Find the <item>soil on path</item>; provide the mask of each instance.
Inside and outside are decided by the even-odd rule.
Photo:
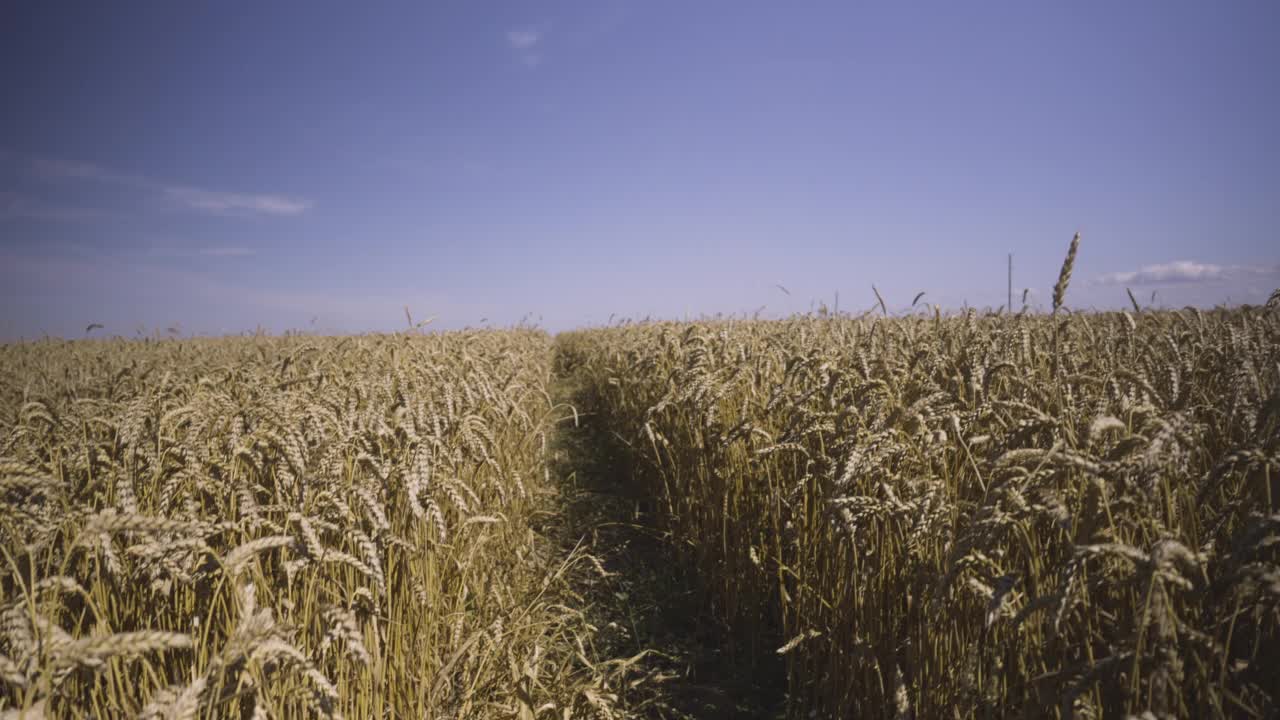
[[[602,630],[596,651],[600,656],[620,658],[644,654],[637,664],[635,692],[627,694],[629,707],[639,716],[666,720],[716,718],[781,718],[782,688],[763,685],[741,675],[720,653],[722,627],[708,615],[689,579],[682,576],[675,549],[652,523],[649,501],[629,482],[624,441],[602,426],[572,375],[557,377],[553,389],[556,402],[577,409],[567,412],[552,441],[552,470],[562,480],[557,526],[544,529],[567,553],[580,546],[600,560],[600,568],[579,587],[589,620]]]

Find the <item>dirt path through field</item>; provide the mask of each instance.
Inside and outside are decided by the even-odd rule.
[[[608,630],[600,634],[610,646],[596,649],[607,657],[631,657],[649,651],[637,664],[637,678],[643,678],[631,704],[642,718],[777,718],[781,695],[777,689],[761,689],[740,681],[720,656],[716,622],[706,615],[689,583],[680,576],[671,545],[650,523],[646,500],[628,486],[622,442],[591,413],[589,398],[584,398],[573,376],[562,373],[553,386],[556,401],[579,409],[576,424],[572,417],[561,423],[553,443],[554,470],[562,480],[562,527],[556,529],[566,553],[580,543],[600,560],[605,577],[598,573],[580,589],[593,625]]]

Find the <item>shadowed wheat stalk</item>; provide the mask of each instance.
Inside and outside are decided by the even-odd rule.
[[[1073,237],[1056,283],[1053,290],[1052,303],[1053,313],[1056,314],[1063,304],[1071,276],[1080,242],[1080,233],[1077,232]]]

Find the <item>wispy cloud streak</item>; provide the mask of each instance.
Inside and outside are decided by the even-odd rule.
[[[161,181],[143,176],[119,172],[91,164],[38,158],[32,160],[32,168],[36,174],[47,179],[58,180],[67,179],[97,182],[133,188],[147,192],[158,193],[183,206],[193,210],[218,214],[244,213],[285,216],[302,214],[312,207],[312,203],[304,199],[273,194],[255,194],[217,191]]]
[[[507,45],[514,52],[521,63],[531,68],[537,66],[541,61],[541,54],[539,50],[545,34],[544,30],[534,27],[510,29],[506,34]]]
[[[1280,266],[1229,266],[1186,260],[1180,260],[1159,264],[1148,265],[1136,270],[1107,273],[1098,277],[1095,282],[1100,285],[1153,286],[1204,284],[1224,282],[1250,277],[1280,276]]]
[[[47,203],[41,200],[24,194],[0,190],[0,222],[16,220],[32,220],[66,222],[79,222],[102,219],[105,215],[100,211],[93,209],[53,204]]]
[[[508,42],[512,49],[519,50],[527,50],[537,45],[541,37],[541,32],[535,29],[517,29],[508,31],[507,36]]]
[[[247,257],[255,255],[256,251],[250,248],[238,247],[209,247],[200,249],[199,253],[201,256],[218,258]]]
[[[305,200],[277,195],[218,192],[188,187],[174,186],[163,188],[166,195],[192,208],[217,213],[225,213],[243,211],[274,215],[296,215],[304,212],[311,207],[311,203]]]

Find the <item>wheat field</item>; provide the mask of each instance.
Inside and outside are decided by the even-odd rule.
[[[673,679],[652,662],[665,648],[605,640],[600,603],[626,603],[626,593],[590,593],[591,580],[626,573],[602,562],[565,522],[556,437],[566,425],[594,424],[621,453],[608,481],[643,497],[634,517],[664,539],[674,569],[707,614],[726,665],[779,691],[779,715],[795,718],[1144,717],[1275,717],[1280,710],[1280,319],[1277,308],[1072,313],[1063,308],[1070,258],[1055,290],[1053,312],[878,315],[630,323],[551,336],[535,329],[355,336],[33,342],[0,347],[0,578],[0,717],[260,718],[685,717],[658,699]]]
[[[31,343],[0,349],[4,375],[0,392],[0,523],[4,597],[0,612],[0,709],[5,717],[270,718],[511,717],[608,715],[617,699],[612,666],[595,662],[590,624],[566,601],[567,577],[587,556],[559,553],[533,533],[530,520],[547,505],[547,436],[555,418],[568,413],[548,396],[550,340],[542,331],[514,330],[423,335]]]
[[[746,669],[782,660],[788,717],[894,717],[1276,717],[1280,704],[1280,312],[1272,308],[1083,314],[1057,313],[1070,273],[1069,259],[1055,295],[1055,314],[816,318],[771,322],[652,323],[567,334],[558,339],[562,361],[586,380],[585,406],[625,440],[633,469],[626,481],[641,484],[654,499],[655,521],[668,531],[725,630],[728,649]]]

